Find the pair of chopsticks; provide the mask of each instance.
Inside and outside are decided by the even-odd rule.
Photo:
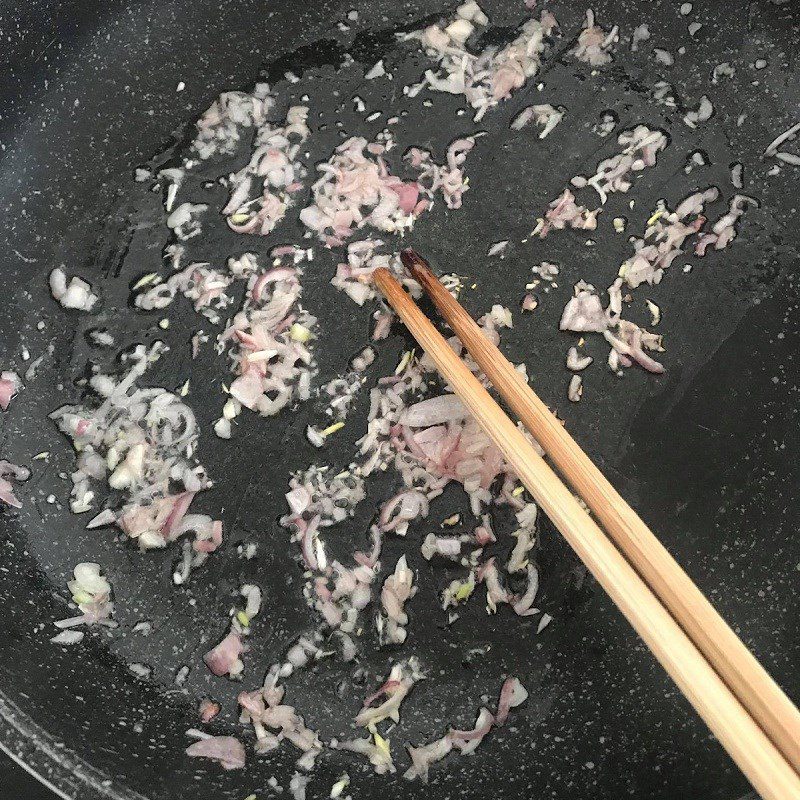
[[[605,529],[605,533],[461,360],[388,270],[377,269],[373,279],[383,295],[479,424],[499,448],[511,468],[605,590],[756,789],[767,800],[800,799],[800,713],[655,536],[607,480],[522,377],[435,276],[425,261],[411,249],[401,251],[401,261],[422,287],[509,407],[537,440],[558,469]]]

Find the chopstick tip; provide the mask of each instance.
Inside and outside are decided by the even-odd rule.
[[[430,273],[430,268],[427,262],[411,247],[401,250],[400,255],[401,261],[406,268],[413,276],[418,278],[422,274]]]

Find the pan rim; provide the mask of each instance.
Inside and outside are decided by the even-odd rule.
[[[67,800],[74,800],[79,797],[83,800],[147,800],[144,796],[122,785],[113,782],[110,776],[94,767],[36,723],[12,701],[4,691],[0,690],[0,751],[6,755],[57,796]]]

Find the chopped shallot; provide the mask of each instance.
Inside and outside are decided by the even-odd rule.
[[[213,648],[204,655],[203,659],[211,672],[218,676],[227,675],[232,678],[239,676],[243,670],[244,666],[240,657],[244,649],[240,635],[234,632],[230,632]]]
[[[465,44],[476,26],[484,27],[489,21],[477,4],[470,1],[459,7],[453,22],[430,26],[424,30],[408,34],[406,38],[420,40],[425,51],[437,63],[437,70],[427,70],[421,85],[428,85],[431,90],[464,96],[475,112],[475,121],[480,120],[488,110],[509,97],[539,71],[547,39],[559,25],[550,11],[544,11],[539,19],[532,18],[523,24],[516,38],[502,49],[490,47],[478,54],[471,53]]]
[[[631,50],[634,51],[638,50],[639,42],[650,40],[651,35],[647,24],[641,24],[634,29],[631,40]]]
[[[507,719],[509,711],[525,702],[528,696],[528,692],[517,678],[511,677],[503,683],[498,703],[498,709],[495,718],[495,723],[498,727],[504,725]]]
[[[614,26],[609,33],[595,23],[594,13],[590,8],[586,13],[585,25],[578,38],[578,43],[573,53],[574,57],[593,66],[604,66],[613,60],[609,51],[615,42],[619,41],[618,26]]]
[[[317,755],[322,750],[322,745],[316,732],[307,727],[303,719],[292,706],[283,703],[284,695],[284,688],[277,684],[278,673],[271,669],[266,678],[262,689],[239,694],[238,701],[242,709],[240,721],[252,723],[256,736],[256,753],[265,753],[279,746],[282,740],[286,739],[295,747],[303,752],[297,763],[300,768],[307,770],[311,768]],[[270,730],[278,732],[273,734]]]
[[[8,480],[9,476],[13,481],[26,481],[30,476],[30,471],[28,468],[16,465],[4,460],[0,460],[0,502],[4,503],[15,508],[21,508],[22,504],[15,495],[12,483]]]
[[[386,578],[381,593],[381,603],[387,618],[386,633],[386,640],[393,644],[401,644],[406,640],[407,632],[405,627],[408,623],[408,616],[404,607],[406,602],[416,594],[416,589],[413,585],[413,573],[408,567],[406,557],[402,555],[398,560],[393,573]]]
[[[763,157],[767,157],[774,156],[778,151],[781,145],[788,141],[793,141],[800,131],[800,122],[798,122],[775,138],[764,150]]]
[[[299,190],[306,175],[306,168],[296,162],[300,148],[310,132],[307,124],[308,108],[304,106],[292,106],[288,110],[284,124],[279,126],[264,122],[258,126],[249,163],[230,178],[230,198],[221,211],[227,218],[228,225],[237,233],[268,235],[283,218],[292,201],[293,194]],[[262,186],[260,195],[251,196],[254,179],[260,180]]]
[[[660,130],[652,130],[644,125],[639,125],[631,129],[623,131],[618,137],[618,142],[624,148],[619,154],[601,161],[597,166],[596,172],[592,177],[577,176],[572,179],[572,184],[577,187],[590,186],[597,190],[602,203],[606,202],[608,194],[628,191],[632,183],[633,173],[655,165],[658,152],[665,149],[668,144],[667,136]]]
[[[239,740],[230,736],[212,736],[197,741],[186,748],[186,753],[191,757],[202,757],[217,761],[225,770],[240,769],[245,766],[245,749]]]
[[[515,117],[510,126],[513,130],[519,130],[525,127],[532,119],[543,128],[539,134],[539,139],[543,139],[562,121],[564,114],[564,110],[555,108],[549,104],[540,104],[526,107]]]
[[[138,388],[137,382],[149,364],[159,356],[159,348],[146,351],[141,346],[136,350],[133,366],[122,377],[97,374],[89,381],[93,393],[83,405],[63,406],[50,415],[63,433],[71,439],[77,454],[77,467],[71,476],[73,484],[71,508],[75,514],[90,510],[95,494],[92,481],[105,481],[120,494],[119,507],[92,521],[97,524],[107,524],[114,512],[116,524],[143,549],[161,548],[187,533],[195,533],[193,564],[200,564],[222,541],[222,524],[207,516],[187,513],[195,494],[210,485],[202,466],[191,462],[198,438],[194,412],[174,395],[161,388]],[[182,484],[183,491],[175,492],[175,484]]]
[[[593,358],[588,355],[580,355],[575,347],[571,347],[568,351],[567,355],[566,364],[567,368],[572,371],[577,372],[584,370],[593,362]]]
[[[402,702],[408,694],[420,676],[414,658],[407,662],[394,664],[386,681],[376,692],[365,700],[363,708],[355,718],[355,723],[360,726],[365,726],[375,725],[388,717],[397,723],[400,719],[399,710]],[[387,698],[380,704],[376,706],[371,705],[381,697]]]
[[[0,374],[0,408],[3,412],[7,410],[13,397],[19,392],[22,387],[21,380],[16,372],[8,371],[2,371]]]
[[[420,779],[424,784],[428,782],[430,766],[444,758],[455,748],[465,755],[473,753],[492,729],[503,726],[507,720],[510,710],[522,704],[529,695],[518,679],[511,677],[504,682],[501,689],[497,712],[494,716],[487,708],[480,708],[474,728],[470,730],[457,730],[451,728],[445,736],[421,747],[407,747],[413,765],[403,774],[407,780]]]
[[[502,584],[500,578],[494,557],[492,557],[480,568],[477,574],[477,579],[485,583],[487,588],[487,613],[495,613],[499,604],[510,602],[511,596]]]
[[[373,738],[362,738],[336,742],[335,748],[356,753],[366,757],[373,766],[376,774],[395,773],[395,768],[387,742],[376,733]]]
[[[706,121],[711,118],[714,112],[714,106],[705,94],[701,98],[697,109],[689,111],[683,118],[684,123],[691,128],[696,128],[698,124]]]
[[[79,625],[89,625],[101,624],[109,627],[114,627],[116,623],[111,620],[115,605],[110,601],[111,589],[110,584],[106,578],[100,574],[100,568],[98,564],[91,562],[83,562],[76,565],[73,571],[74,578],[68,582],[67,586],[72,596],[72,600],[78,607],[82,615],[54,622],[56,626],[62,629],[72,628]]]
[[[62,268],[56,268],[51,271],[49,278],[49,283],[52,296],[63,308],[85,311],[90,311],[97,301],[98,297],[92,293],[90,284],[78,277],[74,276],[67,282],[67,277]]]
[[[578,205],[575,201],[575,196],[569,189],[565,189],[560,196],[551,202],[544,218],[538,220],[534,233],[544,238],[551,229],[562,230],[568,226],[576,229],[593,230],[597,227],[597,216],[599,209],[590,212],[586,207]]]

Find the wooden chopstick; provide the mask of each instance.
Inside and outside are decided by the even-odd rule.
[[[767,800],[800,799],[800,778],[639,575],[589,516],[569,490],[533,448],[523,434],[502,410],[389,272],[382,268],[374,272],[374,281],[398,315],[476,420],[501,451],[506,461],[641,637],[759,793]]]
[[[485,337],[473,319],[443,286],[425,261],[411,249],[400,253],[403,263],[432,299],[437,308],[505,401],[551,458],[562,475],[587,504],[605,530],[761,727],[796,770],[800,773],[800,712],[710,603],[644,522],[616,490],[496,346]]]

